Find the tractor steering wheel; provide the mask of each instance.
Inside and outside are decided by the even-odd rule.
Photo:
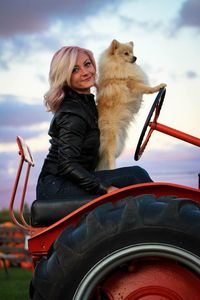
[[[148,133],[146,136],[145,140],[144,140],[145,133],[146,135],[147,127],[150,125],[152,116],[155,111],[155,113],[154,118],[152,122],[152,123],[156,124],[157,120],[159,116],[164,99],[165,98],[166,90],[165,88],[162,88],[158,93],[154,102],[151,108],[145,123],[139,139],[138,142],[135,153],[134,158],[136,161],[139,160],[143,153],[151,136],[151,135],[154,130],[153,126],[152,128],[151,126]]]

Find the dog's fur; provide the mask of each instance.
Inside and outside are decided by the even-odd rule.
[[[163,83],[153,87],[148,86],[147,81],[147,77],[140,67],[135,63],[136,59],[133,53],[133,42],[125,43],[121,43],[116,40],[113,40],[110,46],[101,55],[99,63],[99,73],[97,99],[97,105],[99,117],[100,141],[100,160],[97,168],[98,170],[107,169],[113,169],[115,166],[115,160],[121,153],[124,147],[128,127],[134,116],[140,109],[143,94],[148,94],[158,92],[161,88],[167,85]]]

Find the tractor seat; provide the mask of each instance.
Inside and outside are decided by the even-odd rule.
[[[48,226],[54,223],[72,212],[78,208],[92,200],[94,198],[88,199],[87,197],[87,200],[83,199],[75,199],[67,200],[63,199],[45,200],[36,200],[32,203],[31,210],[31,225],[35,227],[39,227]]]

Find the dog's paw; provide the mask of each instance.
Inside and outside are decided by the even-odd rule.
[[[162,83],[158,85],[153,87],[150,87],[147,93],[153,93],[161,91],[159,90],[166,87],[167,85],[164,83]]]
[[[159,89],[164,88],[168,85],[164,83],[162,83],[158,85],[158,87]]]

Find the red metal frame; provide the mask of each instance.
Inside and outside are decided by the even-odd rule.
[[[166,183],[148,183],[144,184],[139,184],[123,188],[119,190],[114,191],[108,194],[95,199],[86,204],[60,220],[52,225],[39,232],[33,236],[29,240],[29,248],[30,252],[38,255],[47,254],[50,247],[56,238],[67,226],[71,225],[75,225],[79,220],[83,214],[87,213],[95,208],[100,205],[104,203],[110,202],[115,203],[126,197],[131,196],[135,196],[145,194],[153,194],[158,197],[164,195],[172,195],[180,197],[185,197],[191,199],[196,202],[200,204],[200,190],[179,185]]]
[[[158,94],[154,102],[148,115],[142,131],[136,148],[135,155],[135,160],[139,159],[143,153],[147,145],[154,130],[156,130],[184,141],[197,146],[200,146],[200,139],[191,135],[187,134],[183,132],[167,126],[162,124],[157,123],[158,118],[162,107],[165,95],[166,90],[162,89]],[[149,130],[147,134],[146,133],[146,132],[149,126]],[[199,189],[200,187],[200,181],[199,183]],[[150,120],[153,119],[153,121]],[[143,141],[144,138],[144,143]]]
[[[17,142],[19,149],[19,154],[21,157],[10,201],[10,214],[11,218],[16,225],[25,230],[31,236],[28,242],[29,246],[29,250],[32,255],[34,263],[43,255],[46,255],[50,247],[57,237],[67,226],[76,224],[82,215],[90,211],[96,207],[104,203],[110,202],[114,203],[128,196],[135,196],[143,194],[153,194],[157,196],[167,195],[171,195],[188,198],[200,204],[200,189],[192,188],[175,184],[158,182],[139,184],[123,188],[97,198],[81,207],[52,225],[47,227],[40,228],[32,226],[26,222],[23,216],[23,210],[28,180],[30,172],[30,168],[34,166],[33,158],[30,150],[21,137],[17,136]],[[155,129],[167,134],[172,135],[178,138],[186,141],[198,146],[200,146],[200,139],[193,137],[169,127],[152,122],[149,125],[152,131]],[[22,193],[20,207],[20,220],[17,220],[14,213],[14,202],[24,162],[27,162],[27,166]]]
[[[24,208],[24,202],[26,194],[27,186],[31,167],[34,167],[34,161],[30,149],[25,143],[23,139],[19,136],[17,136],[16,140],[19,150],[20,159],[16,176],[11,196],[9,210],[10,216],[14,224],[21,228],[26,232],[29,234],[33,234],[33,232],[37,232],[41,229],[36,229],[28,224],[27,223],[24,218],[23,212]],[[15,215],[14,209],[14,205],[16,194],[21,176],[23,167],[24,166],[24,162],[27,162],[27,165],[25,177],[23,186],[21,199],[20,204],[19,217],[19,221]]]
[[[152,130],[156,130],[168,135],[172,136],[179,139],[189,143],[200,147],[200,139],[193,136],[185,133],[181,131],[175,129],[162,124],[158,123],[154,121],[155,122],[150,122],[149,125]],[[152,131],[151,132],[152,134]]]
[[[199,278],[188,269],[177,263],[168,259],[148,257],[148,259],[141,259],[136,262],[134,262],[127,272],[118,270],[109,276],[104,283],[102,288],[109,299],[137,300],[141,299],[156,300],[162,299],[177,300],[199,299]]]
[[[158,197],[166,195],[171,195],[190,199],[200,205],[200,174],[198,174],[199,178],[199,189],[184,186],[170,183],[158,182],[147,183],[134,185],[119,189],[95,199],[89,202],[48,227],[39,228],[27,223],[23,215],[24,203],[31,166],[34,167],[34,161],[29,147],[27,146],[22,138],[18,136],[17,139],[19,150],[20,159],[16,177],[10,201],[10,216],[14,223],[25,231],[30,235],[30,239],[28,240],[29,250],[33,260],[33,269],[36,263],[42,256],[47,255],[51,246],[61,232],[70,225],[75,226],[82,216],[100,205],[108,202],[115,203],[127,197],[148,194],[152,194]],[[130,261],[127,265],[127,271],[120,269],[111,272],[104,282],[99,288],[105,293],[108,299],[122,299],[126,300],[147,298],[150,300],[161,299],[199,299],[199,277],[189,269],[178,263],[177,261],[164,258],[152,257],[148,257]],[[165,93],[165,90],[161,100],[156,108],[155,115],[152,122],[147,118],[144,134],[149,125],[149,131],[140,151],[143,152],[154,130],[161,132],[200,147],[200,139],[162,124],[157,123]],[[19,218],[15,217],[14,204],[19,183],[25,161],[27,164],[22,191],[19,212]]]

